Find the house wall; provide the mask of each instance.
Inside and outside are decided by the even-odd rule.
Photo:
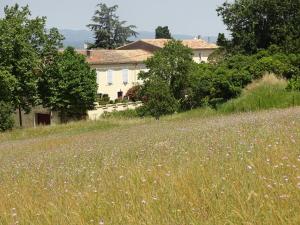
[[[203,49],[201,50],[193,50],[193,55],[194,53],[193,59],[196,63],[207,62],[208,62],[208,58],[211,53],[213,53],[214,50],[210,49]]]
[[[88,111],[88,119],[91,120],[99,120],[104,113],[107,112],[122,111],[130,109],[135,109],[141,106],[142,106],[142,102],[138,101],[140,102],[135,102],[121,103],[115,104],[101,105],[96,107],[95,110],[92,110]]]
[[[22,120],[23,126],[24,128],[35,127],[37,126],[37,116],[35,116],[39,113],[46,114],[50,114],[51,121],[51,125],[58,124],[60,124],[60,118],[58,113],[56,112],[50,111],[49,109],[41,107],[42,106],[36,106],[38,107],[34,107],[29,114],[26,114],[23,110],[22,113]],[[17,109],[14,114],[15,127],[19,127],[20,125],[19,116],[19,112]]]
[[[121,91],[123,92],[123,96],[125,96],[128,90],[132,87],[138,84],[142,83],[142,81],[138,80],[138,75],[141,70],[145,70],[146,68],[144,64],[121,64],[117,65],[97,65],[92,67],[96,69],[97,73],[98,94],[108,94],[111,100],[114,100],[118,98],[118,92]],[[127,69],[128,71],[128,82],[124,84],[123,75],[123,70],[124,70]],[[109,82],[108,74],[110,69],[112,71],[111,74],[112,79],[111,80],[111,85]]]
[[[124,97],[128,90],[132,87],[143,82],[140,80],[138,80],[138,75],[141,70],[146,70],[146,66],[141,63],[137,64],[122,64],[100,65],[93,65],[92,67],[96,69],[97,73],[98,94],[107,94],[112,101],[118,98],[118,92],[122,91]],[[209,55],[215,50],[205,49],[200,50],[194,50],[193,52],[194,54],[193,59],[196,63],[207,62]],[[123,70],[128,68],[128,83],[124,83],[123,76]],[[111,69],[111,85],[109,82],[108,74]]]

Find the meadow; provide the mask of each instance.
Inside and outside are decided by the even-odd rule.
[[[276,109],[258,112],[238,113],[227,115],[218,114],[210,110],[198,110],[163,118],[159,121],[148,119],[132,119],[124,120],[104,119],[98,122],[80,123],[26,130],[18,130],[0,135],[0,225],[7,225],[63,225],[146,224],[164,225],[233,224],[283,224],[287,225],[300,224],[300,107],[284,109]]]

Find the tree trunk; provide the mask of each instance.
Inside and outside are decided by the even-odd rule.
[[[19,121],[20,127],[23,127],[22,114],[21,108],[20,104],[18,108],[19,114]]]

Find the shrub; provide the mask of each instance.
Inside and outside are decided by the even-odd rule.
[[[13,111],[12,106],[8,103],[1,101],[0,102],[0,132],[1,132],[12,129],[13,125],[14,125],[14,121],[12,117],[12,113]]]
[[[104,118],[114,118],[119,119],[134,118],[139,117],[139,116],[136,110],[130,109],[122,111],[105,112],[102,116]]]
[[[146,100],[140,110],[139,113],[141,116],[150,115],[156,118],[157,120],[163,115],[171,114],[178,110],[179,106],[177,101],[173,95],[172,95],[168,85],[164,80],[158,78],[147,81],[145,84],[143,92],[146,98]]]
[[[134,86],[128,90],[125,96],[126,98],[127,96],[128,100],[136,102],[134,101],[140,101],[141,99],[140,94],[141,86],[139,85],[135,86]]]

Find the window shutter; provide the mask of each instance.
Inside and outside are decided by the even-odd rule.
[[[113,78],[113,71],[112,70],[108,70],[107,73],[107,81],[108,85],[110,85],[114,82],[112,82]]]
[[[126,84],[128,84],[128,76],[129,70],[127,69],[123,69],[122,72],[123,83]]]

